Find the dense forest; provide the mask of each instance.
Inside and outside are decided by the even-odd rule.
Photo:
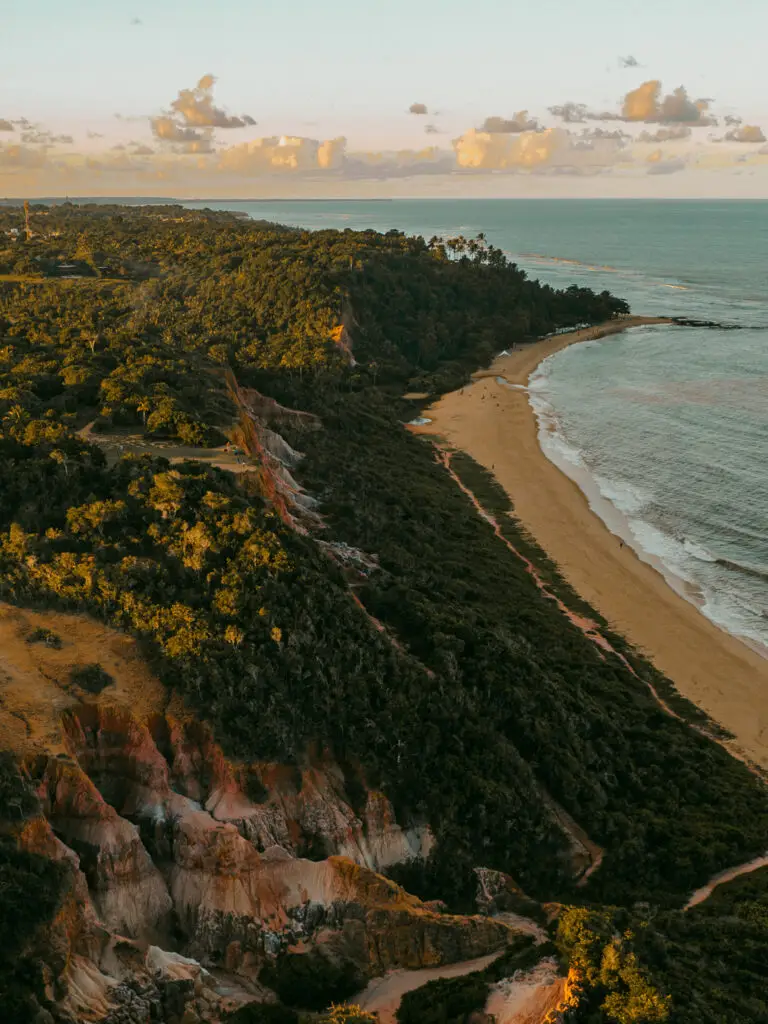
[[[602,941],[631,927],[624,919],[641,902],[659,915],[630,944],[642,978],[654,976],[659,1014],[678,1006],[670,1020],[763,1021],[742,1008],[728,1018],[723,987],[693,982],[686,948],[714,951],[720,937],[733,948],[733,970],[751,972],[726,912],[679,912],[689,893],[715,872],[768,848],[768,801],[763,784],[719,746],[661,711],[641,681],[655,670],[624,646],[641,679],[591,644],[538,589],[522,562],[501,545],[436,459],[430,443],[402,429],[417,407],[403,393],[439,394],[511,343],[628,312],[625,302],[578,287],[559,292],[535,282],[484,239],[420,239],[393,232],[306,232],[176,207],[63,206],[31,210],[29,239],[19,209],[0,208],[0,597],[19,604],[85,610],[139,637],[160,678],[211,723],[227,755],[246,761],[301,762],[310,746],[332,751],[348,773],[348,786],[379,785],[393,801],[401,823],[429,822],[439,841],[428,863],[403,869],[398,880],[425,898],[441,898],[457,909],[471,908],[477,864],[509,872],[533,898],[593,905]],[[574,887],[567,843],[552,806],[560,805],[607,854],[585,888]],[[248,449],[258,471],[238,476],[193,458],[171,464],[157,443],[209,450],[230,438]],[[290,469],[310,498],[310,513],[292,505],[261,445],[273,429],[303,458]],[[599,967],[589,977],[596,994],[585,1020],[667,1020],[619,1014]],[[737,918],[750,922],[747,958],[766,959],[763,897]],[[146,451],[112,458],[100,438],[143,437]],[[510,537],[544,566],[543,556],[510,518]],[[564,956],[580,956],[582,933],[559,939]],[[353,569],[328,551],[354,550],[366,569]],[[0,872],[19,873],[18,857],[3,851]],[[246,411],[261,402],[263,434]],[[692,1013],[705,991],[709,1016]],[[547,567],[567,601],[579,602]],[[744,999],[761,997],[745,984]]]

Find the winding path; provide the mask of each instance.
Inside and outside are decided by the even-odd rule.
[[[478,513],[492,528],[499,540],[523,563],[539,589],[546,597],[554,601],[559,609],[600,651],[602,658],[606,653],[613,654],[638,681],[646,686],[658,706],[669,716],[681,722],[708,740],[719,744],[732,756],[742,761],[751,773],[764,782],[764,773],[745,756],[734,750],[706,729],[683,718],[666,703],[650,681],[641,678],[623,654],[617,651],[592,620],[575,612],[550,590],[533,563],[506,538],[498,521],[481,503],[472,490],[462,481],[452,465],[452,453],[432,440],[438,462],[443,465],[456,484],[469,499]],[[686,906],[686,910],[706,900],[718,885],[768,865],[768,854],[716,874],[701,888],[694,893]],[[562,808],[556,807],[556,813],[563,827],[574,840],[589,851],[592,862],[576,884],[583,887],[603,861],[603,851],[588,839],[585,833]]]
[[[721,871],[715,875],[702,887],[694,892],[683,910],[687,911],[708,899],[719,885],[732,881],[736,878],[768,866],[768,853],[738,866]]]

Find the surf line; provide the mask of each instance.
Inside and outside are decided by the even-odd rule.
[[[606,653],[614,655],[639,683],[645,686],[658,706],[669,716],[679,721],[708,740],[721,746],[732,756],[744,763],[748,770],[763,782],[767,781],[764,772],[742,753],[732,748],[705,728],[689,721],[679,714],[664,700],[651,682],[641,677],[623,654],[617,650],[601,632],[597,623],[573,611],[555,594],[550,590],[533,563],[514,546],[504,535],[498,521],[482,504],[474,493],[460,478],[453,467],[451,452],[432,440],[437,460],[447,471],[457,485],[469,499],[478,513],[492,528],[498,539],[523,563],[539,589],[546,597],[554,601],[558,608],[572,624],[582,632],[599,650],[600,655],[604,658]]]

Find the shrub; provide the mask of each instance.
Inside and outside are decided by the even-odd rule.
[[[249,1003],[230,1014],[225,1019],[227,1024],[298,1024],[299,1018],[295,1011],[285,1006],[278,1004]]]
[[[273,965],[269,965],[262,970],[259,980],[274,990],[282,1001],[288,1005],[308,1010],[321,1011],[333,1004],[343,1002],[361,988],[364,982],[360,972],[350,963],[340,964],[316,951],[302,954],[282,954]]]
[[[27,636],[26,641],[29,644],[34,644],[41,643],[54,649],[61,649],[62,645],[62,641],[58,634],[44,627],[38,627]]]
[[[73,668],[70,674],[71,681],[89,693],[96,694],[102,692],[104,688],[114,683],[112,676],[104,670],[100,664],[94,663]]]

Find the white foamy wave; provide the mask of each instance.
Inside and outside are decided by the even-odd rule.
[[[684,544],[669,534],[641,519],[629,519],[629,525],[633,536],[639,547],[645,552],[658,558],[674,574],[687,582],[698,582],[692,578],[688,568],[689,557]]]
[[[550,386],[549,375],[549,366],[547,366],[549,359],[544,359],[538,366],[536,370],[530,376],[528,382],[528,391],[538,393],[548,391]]]
[[[561,433],[555,430],[541,430],[539,436],[541,446],[545,449],[549,458],[556,463],[561,459],[576,467],[584,467],[585,463],[579,450],[570,444]]]
[[[612,480],[595,474],[594,478],[602,495],[623,513],[628,516],[637,515],[652,501],[653,496],[639,487],[624,481]]]
[[[729,632],[752,642],[762,655],[766,651],[764,626],[759,612],[738,599],[734,592],[724,589],[711,590],[705,587],[704,600],[701,610],[703,614],[717,625]]]
[[[713,563],[718,561],[717,557],[712,554],[703,546],[692,540],[686,538],[683,542],[683,546],[688,554],[701,561]]]

